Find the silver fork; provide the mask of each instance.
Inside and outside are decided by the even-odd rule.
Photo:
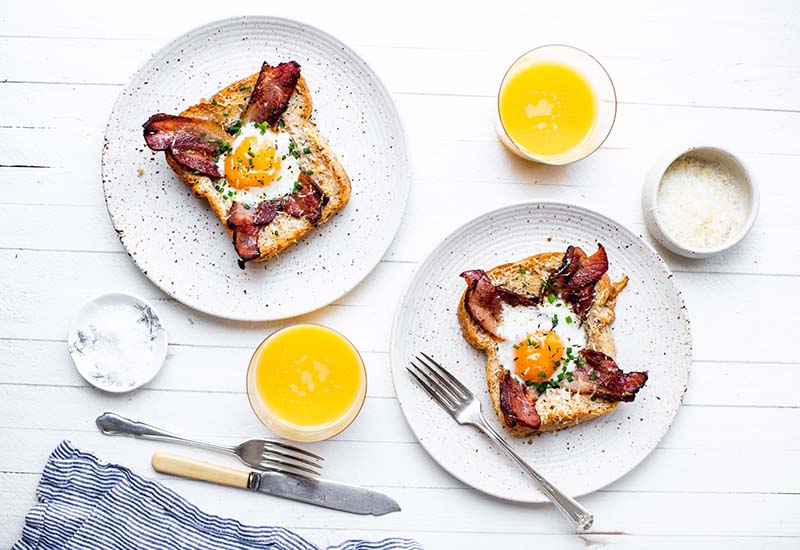
[[[481,411],[481,402],[457,379],[427,354],[421,353],[422,357],[416,356],[419,365],[412,360],[407,368],[424,390],[460,424],[473,426],[488,436],[495,442],[510,456],[535,480],[542,491],[555,505],[563,515],[569,519],[578,531],[585,531],[593,525],[593,515],[574,499],[562,492],[548,481],[510,447],[505,441],[487,422]]]
[[[300,448],[273,440],[259,439],[248,440],[236,446],[224,446],[184,437],[150,425],[128,419],[114,413],[107,412],[96,418],[96,423],[101,432],[106,435],[122,435],[140,438],[185,444],[223,452],[236,456],[244,463],[254,468],[273,471],[278,471],[312,479],[320,473],[322,457]]]

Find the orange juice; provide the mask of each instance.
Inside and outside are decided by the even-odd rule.
[[[563,156],[580,147],[591,134],[597,118],[597,101],[591,85],[583,75],[568,65],[556,62],[539,61],[513,68],[507,75],[500,90],[498,101],[500,121],[509,139],[526,154],[536,157],[554,157]]]
[[[313,441],[327,438],[341,431],[355,418],[363,402],[366,391],[366,376],[362,361],[355,347],[337,331],[318,325],[296,325],[275,332],[261,344],[252,358],[248,375],[248,393],[255,412],[264,423],[279,435],[301,441]]]

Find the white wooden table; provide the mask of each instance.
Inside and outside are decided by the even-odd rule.
[[[16,541],[47,455],[61,438],[160,480],[206,510],[249,522],[291,526],[321,545],[351,537],[413,536],[430,548],[700,548],[799,548],[800,538],[800,362],[797,358],[800,302],[800,5],[796,2],[530,2],[398,2],[395,7],[328,2],[227,3],[218,1],[44,2],[5,0],[0,7],[0,476],[0,548]],[[298,18],[327,30],[349,43],[373,65],[393,93],[407,129],[415,177],[405,221],[386,258],[358,288],[334,304],[304,318],[340,329],[364,352],[371,382],[366,406],[355,424],[337,439],[313,447],[328,457],[329,476],[380,488],[397,498],[404,511],[380,518],[353,516],[239,491],[154,475],[148,464],[151,453],[164,445],[99,435],[92,420],[108,409],[185,432],[231,442],[266,433],[250,411],[244,392],[244,373],[250,351],[276,324],[233,323],[204,316],[166,297],[128,260],[110,224],[103,199],[99,169],[104,125],[121,86],[149,54],[183,32],[213,19],[256,12]],[[688,394],[673,427],[650,457],[622,480],[582,500],[597,516],[591,534],[573,536],[551,506],[514,506],[466,488],[439,468],[416,442],[394,398],[388,358],[390,324],[399,291],[429,247],[464,221],[497,206],[534,199],[568,200],[600,210],[645,235],[639,199],[645,170],[666,144],[700,142],[731,148],[751,165],[762,188],[762,210],[752,234],[732,252],[704,261],[689,261],[664,253],[691,312],[695,359]],[[616,125],[604,147],[587,160],[563,169],[532,165],[507,155],[493,134],[494,94],[505,66],[532,46],[554,42],[573,44],[595,54],[612,74],[620,101]],[[83,301],[116,288],[157,301],[172,339],[165,369],[149,386],[130,395],[108,396],[87,386],[73,368],[64,344],[68,321]],[[226,461],[224,457],[188,450],[192,455]]]

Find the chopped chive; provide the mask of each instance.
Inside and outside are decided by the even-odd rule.
[[[252,87],[248,85],[244,85],[239,87],[239,91],[246,91],[250,89]]]
[[[555,294],[551,293],[548,295],[548,299],[549,303],[554,303],[556,299],[556,298]]]
[[[303,153],[305,154],[309,154],[311,151],[310,147],[307,146],[303,148]]]
[[[524,275],[525,273],[526,275],[527,271],[525,267],[520,267],[519,269],[519,273]]]
[[[545,378],[546,376],[547,375],[543,372],[539,372],[537,376],[540,378]]]
[[[565,319],[566,323],[568,324],[572,324],[573,321],[571,316],[567,316]]]

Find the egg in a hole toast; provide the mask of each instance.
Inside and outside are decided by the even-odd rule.
[[[487,270],[472,270],[461,273],[468,286],[461,296],[457,314],[464,338],[473,346],[486,354],[486,379],[493,406],[504,427],[517,438],[562,429],[587,421],[614,410],[620,402],[632,401],[647,379],[647,372],[623,372],[615,361],[616,350],[611,328],[615,315],[616,298],[629,282],[626,276],[613,283],[608,275],[608,256],[601,244],[591,257],[578,247],[570,246],[565,253],[553,252],[543,253]]]
[[[264,62],[260,72],[230,84],[210,97],[186,109],[178,116],[160,113],[152,116],[144,125],[144,137],[150,149],[165,152],[167,163],[183,182],[200,198],[205,198],[232,238],[242,268],[247,261],[263,261],[275,255],[327,220],[347,204],[351,190],[350,180],[328,143],[311,120],[312,100],[308,86],[296,62],[290,61],[273,67]]]

